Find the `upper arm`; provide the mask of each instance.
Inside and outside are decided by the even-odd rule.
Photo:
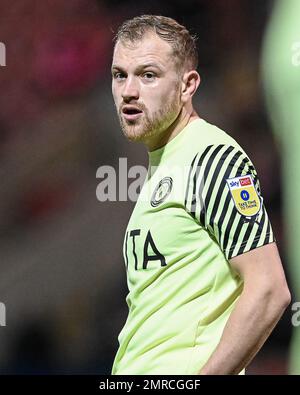
[[[253,290],[258,289],[259,285],[261,290],[279,289],[289,300],[289,294],[282,265],[269,218],[264,204],[257,173],[253,164],[244,151],[234,146],[224,144],[208,146],[204,152],[194,157],[191,167],[186,197],[186,206],[192,215],[209,233],[217,243],[234,270],[240,275],[244,282],[244,286],[250,286]]]
[[[230,263],[232,267],[240,276],[245,282],[250,280],[253,284],[254,287],[258,286],[258,282],[264,283],[270,285],[285,285],[285,277],[281,261],[276,244],[277,243],[272,243],[255,249],[230,259]]]
[[[230,260],[230,264],[243,280],[244,284],[244,288],[253,299],[254,295],[268,295],[272,302],[272,306],[278,306],[284,309],[288,306],[291,301],[291,295],[286,280],[283,268],[276,244],[277,243],[272,243],[235,257]]]

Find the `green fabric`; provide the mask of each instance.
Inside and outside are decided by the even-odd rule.
[[[128,224],[124,240],[124,257],[129,292],[126,299],[129,310],[128,318],[118,338],[120,343],[111,374],[197,374],[215,349],[220,339],[225,325],[242,291],[242,281],[231,269],[228,259],[274,241],[272,229],[261,198],[258,178],[253,164],[239,145],[226,133],[201,119],[193,121],[165,146],[149,154],[148,174]],[[228,181],[243,179],[245,184],[253,180],[254,186],[247,191],[257,196],[260,203],[257,214],[251,217],[242,214],[246,203],[241,200],[241,213],[237,210]],[[255,205],[255,200],[248,199],[246,192],[245,199]],[[246,191],[235,189],[239,194]]]
[[[300,209],[299,205],[300,187],[299,177],[300,169],[300,157],[299,153],[300,143],[300,24],[300,0],[281,0],[276,3],[266,34],[263,49],[263,59],[262,63],[263,79],[265,85],[267,101],[274,132],[278,141],[281,145],[281,149],[283,160],[283,172],[284,216],[287,226],[285,230],[289,270],[291,277],[294,301],[300,301],[300,252],[298,235],[296,230],[300,228]],[[290,374],[300,374],[300,327],[294,329],[290,351]]]

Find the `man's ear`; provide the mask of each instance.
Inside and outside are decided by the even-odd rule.
[[[184,73],[182,81],[182,86],[181,97],[183,102],[185,103],[189,101],[192,97],[200,84],[201,79],[199,74],[196,70],[192,70]]]

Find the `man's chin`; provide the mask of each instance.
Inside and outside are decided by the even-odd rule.
[[[129,141],[138,142],[142,142],[144,141],[146,136],[147,136],[147,131],[141,130],[140,128],[132,127],[133,128],[127,127],[123,127],[123,132],[125,136]]]

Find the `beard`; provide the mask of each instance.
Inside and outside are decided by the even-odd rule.
[[[159,110],[150,115],[146,107],[143,103],[138,103],[138,108],[144,112],[138,119],[132,121],[128,121],[123,117],[122,112],[120,107],[118,114],[120,122],[121,127],[124,135],[131,141],[140,142],[144,141],[155,135],[157,136],[159,135],[169,128],[172,123],[176,120],[180,112],[181,108],[179,100],[179,95],[177,91],[163,107]]]

